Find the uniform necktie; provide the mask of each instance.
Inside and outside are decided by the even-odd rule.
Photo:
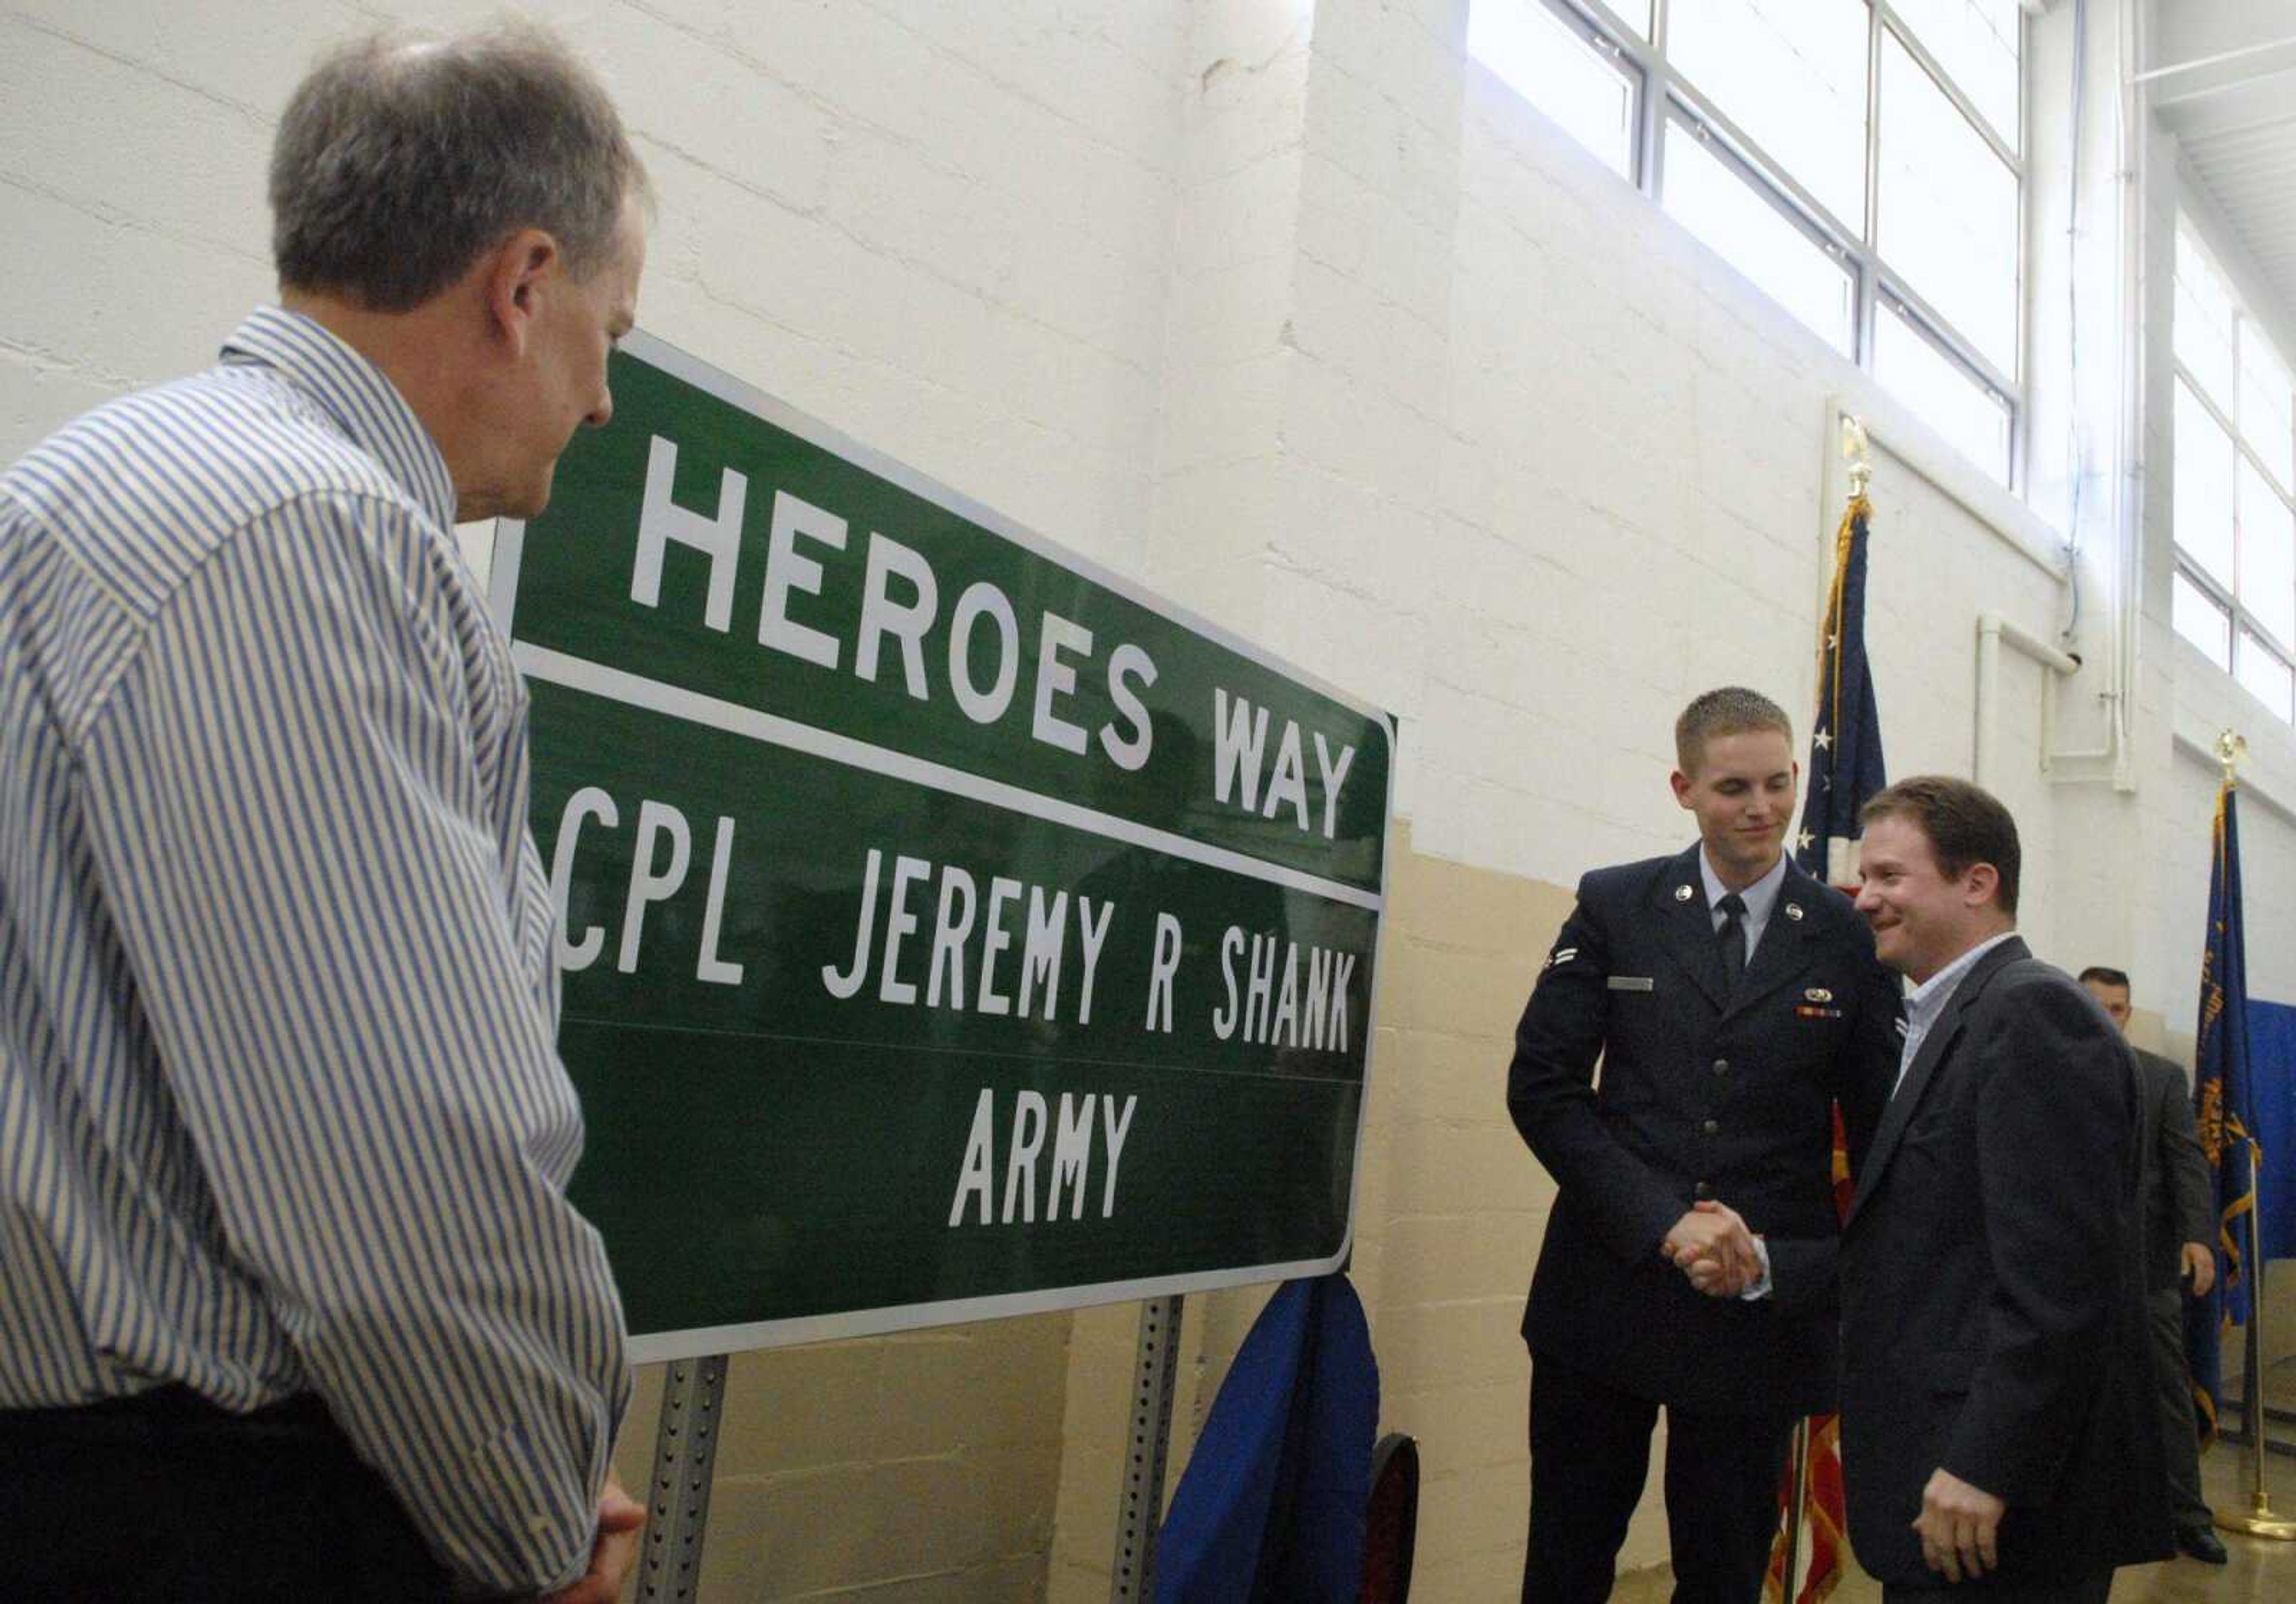
[[[1734,999],[1740,986],[1746,965],[1743,919],[1747,911],[1742,897],[1735,892],[1723,896],[1716,905],[1725,917],[1718,935],[1726,982],[1726,994]]]

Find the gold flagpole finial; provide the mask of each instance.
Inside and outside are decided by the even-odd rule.
[[[1861,418],[1844,413],[1841,418],[1841,454],[1849,464],[1848,472],[1850,497],[1853,502],[1866,496],[1872,475],[1867,433]]]
[[[2244,738],[2227,727],[2220,732],[2214,745],[2222,767],[2224,783],[2228,787],[2236,785],[2238,766],[2245,758],[2247,745]]]

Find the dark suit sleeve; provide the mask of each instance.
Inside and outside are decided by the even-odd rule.
[[[1948,1471],[2015,1506],[2046,1500],[2073,1443],[2100,1352],[2107,1344],[2131,1255],[2126,1235],[2139,1227],[2134,1211],[2135,1146],[2140,1129],[2139,1088],[2126,1047],[2081,993],[2066,983],[2013,982],[1969,1032],[1980,1078],[1973,1119],[1980,1213],[1993,1283],[1970,1393],[1952,1431],[1943,1462]]]
[[[1610,946],[1601,921],[1591,907],[1588,881],[1581,880],[1578,904],[1566,921],[1521,1016],[1508,1078],[1508,1111],[1528,1145],[1557,1182],[1574,1210],[1621,1260],[1631,1263],[1652,1256],[1688,1206],[1660,1174],[1619,1142],[1602,1115],[1593,1088],[1594,1068],[1604,1043]]]
[[[2162,1100],[2158,1137],[2158,1161],[2173,1191],[2179,1245],[2192,1241],[2212,1246],[2217,1237],[2213,1190],[2206,1157],[2199,1140],[2192,1102],[2185,1091],[2185,1076],[2172,1065],[2168,1093]]]
[[[1841,1109],[1852,1179],[1857,1175],[1895,1087],[1902,1053],[1903,985],[1899,976],[1873,957],[1871,934],[1864,934],[1866,978],[1860,993],[1857,1030],[1848,1045],[1839,1068],[1836,1098]]]

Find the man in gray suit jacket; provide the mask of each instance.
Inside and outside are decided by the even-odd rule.
[[[2215,1566],[2227,1563],[2228,1552],[2213,1530],[2213,1513],[2202,1497],[2198,1464],[2198,1435],[2184,1332],[2185,1281],[2193,1297],[2206,1296],[2214,1280],[2212,1194],[2207,1164],[2198,1138],[2186,1076],[2176,1063],[2142,1049],[2134,1050],[2144,1079],[2145,1128],[2142,1152],[2147,1304],[2152,1337],[2169,1491],[2177,1545],[2186,1554]],[[2078,978],[2125,1035],[2131,1011],[2130,979],[2123,970],[2092,965]]]
[[[1874,932],[1878,959],[1911,979],[1900,1076],[1865,1155],[1839,1247],[1842,1308],[1841,1437],[1850,1539],[1860,1564],[1883,1583],[1884,1604],[1943,1604],[1977,1593],[1999,1604],[2094,1604],[2108,1596],[2112,1568],[2173,1554],[2144,1305],[2140,1197],[2141,1083],[2128,1048],[2074,978],[2034,959],[2015,931],[2021,854],[2014,822],[1997,800],[1965,781],[1926,775],[1896,782],[1864,807],[1859,909]]]

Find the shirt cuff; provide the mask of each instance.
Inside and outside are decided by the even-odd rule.
[[[1756,1280],[1739,1294],[1740,1301],[1753,1301],[1771,1297],[1773,1293],[1769,1257],[1765,1239],[1758,1235],[1753,1238],[1754,1247],[1760,1264],[1760,1273]]]

